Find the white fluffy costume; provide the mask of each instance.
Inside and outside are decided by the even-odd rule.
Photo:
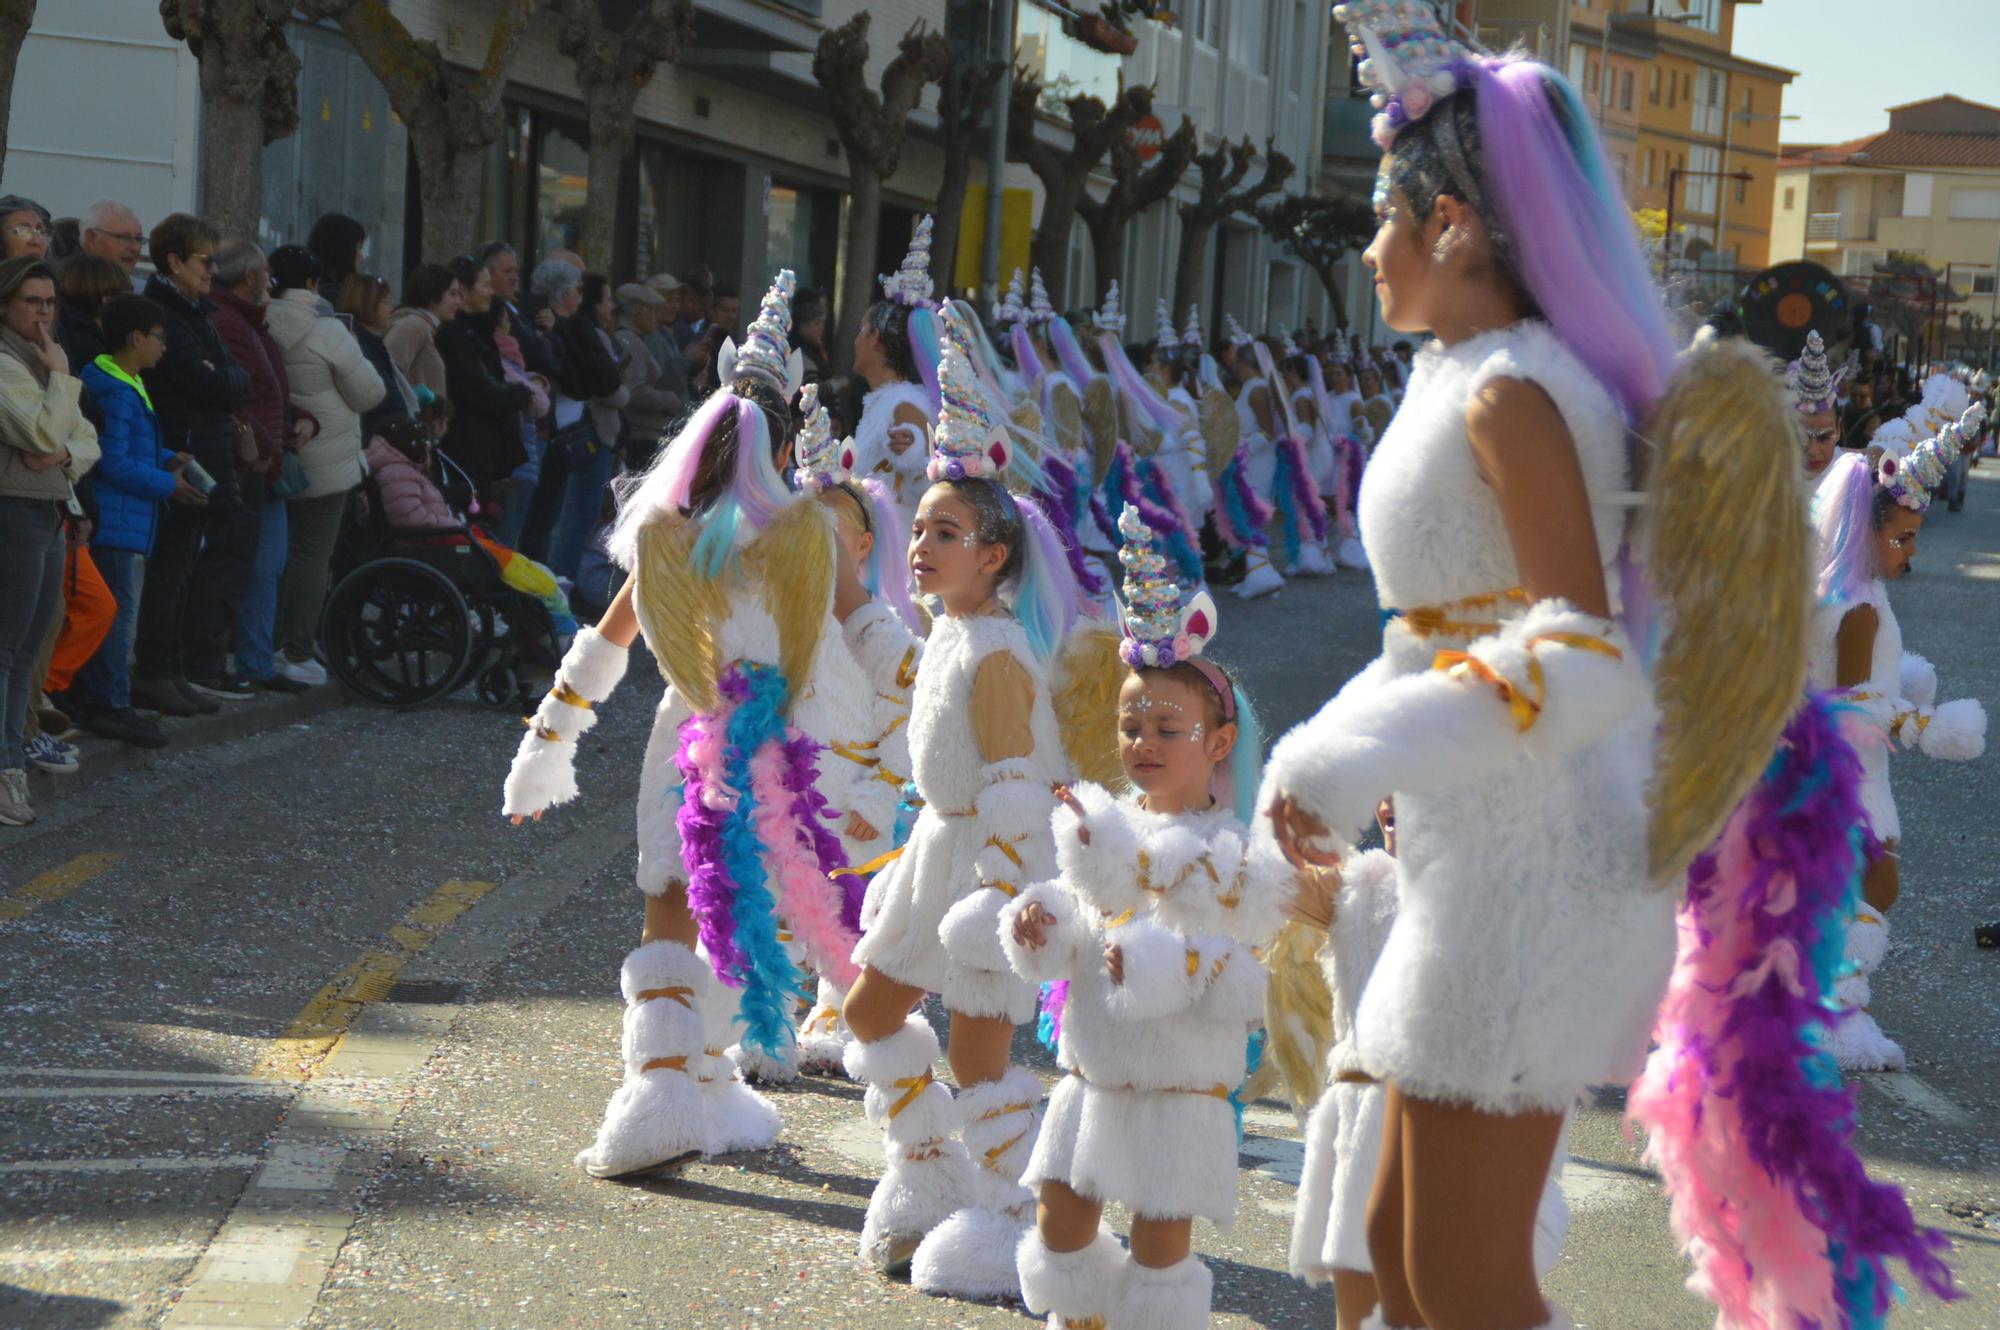
[[[706,513],[684,516],[687,479],[723,412],[759,422],[769,413],[725,387],[670,446],[630,501],[612,542],[614,557],[631,569],[639,626],[670,684],[655,714],[640,780],[638,886],[657,897],[674,882],[688,883],[690,904],[711,937],[694,881],[701,872],[682,844],[683,759],[700,765],[687,725],[717,710],[725,680],[775,677],[790,685],[783,733],[825,749],[857,739],[852,727],[867,717],[868,684],[840,640],[831,613],[835,537],[830,513],[812,498],[788,497],[768,458],[746,484],[757,485],[772,510],[759,522],[743,516],[713,577],[696,571],[694,554]],[[634,949],[623,964],[625,1074],[592,1146],[577,1157],[579,1165],[598,1177],[636,1176],[672,1168],[693,1155],[769,1146],[778,1134],[776,1110],[739,1081],[728,1053],[737,995],[717,980],[710,952],[659,939]],[[588,629],[580,634],[522,742],[507,780],[505,812],[530,816],[575,796],[574,746],[623,672],[627,652]],[[797,821],[778,817],[761,825],[758,862],[769,880],[770,904],[756,916],[770,931],[763,950],[781,955],[777,930],[793,932],[819,967],[845,972],[837,888],[824,878],[822,855],[796,835]],[[796,387],[797,362],[785,352],[791,273],[773,286],[741,350],[726,342],[720,364],[726,384],[754,376],[775,399]],[[848,764],[825,761],[810,791],[830,809],[857,807],[870,795]],[[763,787],[774,768],[754,764],[747,784]],[[740,439],[746,449],[769,445],[768,434]],[[734,944],[725,931],[712,940]]]
[[[901,855],[870,883],[855,961],[901,984],[937,993],[951,1012],[1021,1023],[1034,1015],[1036,990],[1010,969],[997,932],[999,911],[1025,883],[1047,876],[1052,864],[1049,825],[1054,786],[1069,776],[1046,669],[1021,622],[997,604],[990,613],[936,618],[922,645],[895,616],[857,612],[846,625],[850,647],[877,678],[919,648],[907,730],[913,781],[923,804]],[[930,1293],[996,1297],[1014,1290],[1013,1245],[1032,1219],[1034,1199],[1018,1181],[1036,1136],[1039,1083],[1025,1068],[1009,1067],[999,1079],[962,1088],[957,1098],[931,1078],[938,1045],[919,1013],[889,1040],[849,1045],[847,1070],[868,1084],[868,1116],[884,1127],[886,1170],[871,1199],[861,1244],[863,1256],[887,1268],[909,1256],[913,1283]],[[955,316],[948,314],[940,382],[944,400],[931,468],[932,479],[996,479],[1008,459],[1007,433],[976,386]]]
[[[926,486],[924,473],[928,458],[928,430],[935,422],[937,403],[932,391],[923,383],[898,380],[867,392],[854,437],[857,454],[855,474],[876,478],[889,487],[906,530]],[[913,357],[920,365],[935,352],[935,313],[929,304],[934,285],[928,269],[933,219],[927,215],[917,222],[910,247],[897,272],[881,278],[885,299],[908,310],[907,336]],[[908,405],[925,418],[925,428],[894,420],[898,409]]]
[[[1354,1038],[1355,1012],[1397,914],[1396,860],[1383,850],[1352,855],[1343,866],[1328,940],[1320,959],[1332,998],[1332,1044],[1327,1057],[1327,1083],[1306,1127],[1306,1157],[1298,1192],[1290,1252],[1290,1272],[1309,1283],[1324,1283],[1337,1272],[1371,1272],[1373,1268],[1367,1241],[1366,1214],[1380,1155],[1385,1091],[1362,1067]],[[1556,1168],[1545,1186],[1535,1232],[1535,1267],[1539,1276],[1554,1266],[1567,1231],[1568,1211],[1558,1181],[1562,1148],[1559,1143]]]
[[[1673,894],[1650,887],[1646,797],[1655,721],[1650,685],[1617,625],[1554,601],[1525,606],[1509,539],[1467,439],[1464,414],[1474,392],[1498,376],[1529,380],[1545,390],[1569,427],[1589,493],[1602,500],[1629,488],[1625,430],[1610,396],[1542,322],[1530,321],[1421,353],[1407,402],[1376,451],[1364,478],[1358,514],[1383,604],[1397,611],[1385,630],[1383,654],[1273,750],[1260,807],[1284,792],[1343,839],[1353,837],[1385,794],[1397,795],[1401,911],[1356,1014],[1355,1045],[1362,1068],[1416,1096],[1504,1113],[1565,1110],[1587,1084],[1627,1083],[1638,1070],[1673,957]],[[1598,545],[1609,565],[1623,542],[1623,512],[1611,503],[1593,504]]]

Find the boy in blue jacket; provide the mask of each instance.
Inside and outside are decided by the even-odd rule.
[[[164,349],[164,313],[156,302],[133,294],[106,300],[98,315],[108,352],[82,368],[81,379],[105,418],[99,438],[102,455],[94,476],[99,515],[92,542],[92,557],[117,603],[116,618],[100,649],[78,674],[70,694],[78,709],[77,723],[88,732],[146,747],[158,747],[167,742],[157,723],[130,706],[129,658],[138,607],[139,571],[153,547],[163,501],[199,507],[208,500],[184,473],[190,454],[166,452],[159,423],[140,374],[158,364]]]

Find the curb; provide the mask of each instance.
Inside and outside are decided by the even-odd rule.
[[[300,694],[267,694],[245,701],[222,702],[223,710],[215,714],[184,719],[160,718],[160,724],[169,741],[163,748],[145,749],[78,731],[69,741],[80,749],[79,769],[72,773],[53,773],[30,767],[30,791],[34,802],[52,801],[77,794],[91,786],[121,774],[151,767],[157,762],[309,719],[348,705],[353,700],[337,683],[331,682]]]

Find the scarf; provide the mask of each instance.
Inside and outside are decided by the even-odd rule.
[[[46,390],[51,382],[51,372],[36,346],[11,328],[0,324],[0,351],[13,356],[22,362],[33,376],[40,387]]]

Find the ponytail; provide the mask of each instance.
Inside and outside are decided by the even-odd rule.
[[[1241,685],[1232,681],[1237,738],[1226,769],[1219,772],[1215,797],[1233,803],[1237,817],[1247,825],[1255,825],[1256,805],[1263,765],[1263,737],[1260,723]]]
[[[911,631],[921,636],[924,630],[921,619],[913,603],[909,589],[907,548],[908,534],[901,514],[888,487],[873,478],[854,480],[858,500],[867,512],[874,537],[874,547],[866,566],[860,570],[866,588],[872,596],[892,609]]]
[[[1038,659],[1047,665],[1057,657],[1079,616],[1079,592],[1059,535],[1038,502],[1026,497],[1010,499],[1017,508],[1022,529],[1022,556],[1015,578],[1012,607]]]

